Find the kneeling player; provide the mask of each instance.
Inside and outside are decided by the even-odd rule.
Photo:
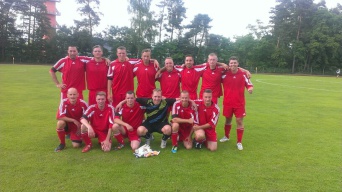
[[[192,147],[192,141],[191,134],[192,136],[193,123],[198,124],[197,120],[194,118],[197,116],[195,111],[193,108],[192,104],[189,100],[189,92],[187,91],[182,91],[180,95],[180,100],[175,102],[172,109],[172,133],[171,137],[173,146],[171,151],[173,152],[171,153],[176,153],[178,149],[178,138],[179,136],[179,141],[183,141],[183,144],[186,149],[191,149]]]
[[[196,102],[198,106],[198,119],[199,123],[198,125],[194,125],[193,128],[195,136],[195,148],[200,149],[205,141],[207,142],[207,148],[211,151],[216,151],[217,149],[217,141],[216,126],[218,122],[219,114],[220,110],[217,104],[213,103],[212,100],[212,92],[210,89],[206,89],[203,93],[203,100],[197,101]]]
[[[69,88],[67,92],[67,98],[63,99],[60,104],[57,114],[57,126],[56,130],[61,143],[59,145],[55,150],[57,153],[65,148],[65,135],[70,133],[70,138],[72,142],[73,147],[80,147],[82,140],[80,133],[81,126],[80,119],[87,108],[88,107],[87,103],[83,100],[78,98],[79,94],[75,88]],[[66,130],[67,127],[67,132]]]
[[[110,105],[106,103],[106,92],[101,91],[96,94],[96,104],[90,106],[83,115],[81,119],[82,127],[82,137],[86,145],[81,152],[88,152],[92,147],[91,138],[98,137],[99,142],[101,143],[101,147],[103,151],[107,152],[111,150],[111,131],[113,126],[114,108]]]
[[[125,99],[126,103],[122,105],[121,109],[117,110],[115,114],[114,124],[113,128],[114,136],[118,139],[122,138],[120,134],[126,137],[130,140],[131,144],[131,147],[133,151],[139,148],[140,143],[140,139],[137,133],[137,129],[141,124],[143,122],[144,116],[144,111],[145,113],[144,107],[140,106],[140,105],[135,99],[135,95],[133,91],[129,91],[126,93],[126,97]]]

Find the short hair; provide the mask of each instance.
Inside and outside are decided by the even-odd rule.
[[[120,46],[116,49],[122,50],[126,50],[126,47],[122,46]]]
[[[96,94],[96,96],[106,96],[106,93],[103,91],[98,91]]]
[[[217,54],[215,53],[211,53],[207,56],[210,57],[208,56],[213,56],[217,57]]]
[[[142,53],[142,54],[146,52],[150,52],[151,54],[151,49],[143,49],[141,53]]]
[[[190,54],[185,55],[185,59],[187,57],[190,57],[194,59],[194,57]]]
[[[102,46],[98,45],[94,45],[96,46],[93,46],[93,50],[96,48],[100,48],[102,52],[103,50]]]
[[[125,93],[130,95],[133,94],[135,97],[135,95],[134,91],[130,90]]]
[[[238,61],[238,57],[234,56],[231,56],[229,59],[229,61],[234,60]]]
[[[153,93],[157,92],[161,92],[162,94],[162,90],[159,88],[155,88],[154,90],[153,88]]]
[[[190,93],[186,90],[182,90],[181,93],[182,94],[183,93],[188,94]]]
[[[203,93],[212,93],[212,90],[210,89],[205,89]]]
[[[73,45],[69,45],[68,48],[68,49],[71,48],[76,48],[76,51],[78,49],[77,46]]]

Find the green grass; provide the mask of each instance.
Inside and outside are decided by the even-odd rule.
[[[165,149],[161,149],[160,156],[136,160],[128,146],[122,150],[103,153],[97,145],[89,153],[83,154],[80,149],[73,149],[67,140],[67,149],[59,153],[53,151],[59,142],[55,130],[55,117],[59,99],[59,91],[52,82],[48,73],[50,66],[0,65],[0,191],[168,191],[341,191],[342,179],[342,78],[338,79],[334,77],[267,75],[258,74],[251,77],[255,87],[253,95],[247,95],[247,116],[245,120],[244,151],[237,151],[235,144],[236,140],[235,125],[233,125],[231,142],[218,143],[218,149],[215,153],[207,150],[185,150],[182,146],[177,154],[171,154],[171,140]],[[222,137],[224,119],[221,115],[217,128],[218,138]],[[160,135],[155,134],[156,139],[152,144],[153,149],[160,150],[159,143]]]

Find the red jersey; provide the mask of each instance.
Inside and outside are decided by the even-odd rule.
[[[208,63],[204,72],[203,71],[202,80],[202,84],[200,94],[201,97],[202,95],[204,90],[207,89],[211,89],[212,91],[212,96],[218,98],[223,95],[222,94],[221,78],[223,71],[224,73],[224,68],[223,68],[216,66],[216,68],[214,69],[210,69],[210,67]]]
[[[197,65],[197,66],[190,68],[191,69],[185,67],[179,66],[175,66],[175,69],[179,71],[181,75],[181,90],[185,90],[188,91],[191,99],[197,99],[197,91],[199,80],[203,73],[206,68],[206,66],[201,65]]]
[[[58,72],[57,71],[61,72],[62,80],[62,84],[66,84],[66,88],[62,89],[61,88],[61,92],[67,92],[69,88],[73,87],[77,89],[80,92],[84,90],[85,88],[85,64],[92,58],[81,56],[77,56],[74,60],[69,58],[69,56],[66,57],[61,59],[50,69],[54,72]]]
[[[197,100],[195,101],[198,107],[197,112],[198,110],[198,125],[203,125],[207,123],[212,127],[207,129],[215,129],[218,122],[220,109],[219,108],[217,104],[212,103],[212,105],[208,107],[205,106],[202,100]]]
[[[225,72],[222,76],[222,82],[224,90],[224,94],[223,103],[224,106],[228,106],[234,108],[244,107],[245,105],[245,95],[244,97],[245,88],[249,89],[247,88],[253,87],[253,85],[250,80],[249,78],[248,80],[246,73],[241,71],[242,70],[238,70],[237,73],[234,74],[230,71]]]
[[[141,97],[150,98],[154,89],[156,88],[155,83],[155,76],[159,68],[155,68],[154,66],[154,62],[150,61],[149,65],[144,65],[142,60],[137,64],[136,64],[133,71],[135,76],[137,77],[138,86],[136,92],[137,97]]]
[[[123,121],[131,125],[135,130],[142,124],[144,119],[145,107],[141,106],[138,102],[135,102],[133,107],[132,108],[128,106],[126,105],[128,104],[124,104],[120,110],[121,111],[116,111],[115,116],[115,118],[119,118],[121,117]]]
[[[57,115],[57,119],[64,117],[66,117],[74,119],[78,121],[80,121],[81,117],[88,107],[87,103],[83,100],[82,99],[78,99],[74,105],[70,103],[69,99],[68,98],[64,98],[66,99],[61,100],[58,110]]]
[[[121,62],[117,59],[118,60],[113,61],[110,66],[108,71],[107,78],[108,80],[112,80],[112,93],[115,94],[126,94],[126,92],[130,90],[134,91],[134,81],[133,70],[134,64],[138,62],[140,60],[138,59],[131,59],[128,61]]]
[[[181,77],[177,70],[173,69],[174,70],[170,72],[166,71],[162,72],[161,75],[158,80],[160,81],[160,85],[162,92],[163,96],[167,98],[178,98],[180,95],[180,85]]]
[[[102,59],[102,61],[98,62],[97,63],[93,57],[86,65],[86,78],[87,86],[88,90],[107,90],[107,79],[108,67],[105,60]]]
[[[178,117],[179,118],[184,119],[188,119],[193,118],[194,120],[194,124],[198,124],[197,113],[192,109],[192,105],[190,102],[189,105],[187,107],[183,107],[181,101],[177,101],[173,104],[172,111],[172,118]]]
[[[105,106],[103,110],[101,110],[99,109],[97,104],[95,104],[88,107],[88,108],[83,115],[83,118],[90,122],[90,123],[94,130],[101,131],[106,131],[115,123],[113,122],[114,116],[114,109],[111,105],[107,104]]]

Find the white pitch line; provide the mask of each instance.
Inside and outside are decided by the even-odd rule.
[[[256,82],[267,84],[272,85],[287,87],[294,88],[299,88],[304,89],[315,90],[324,91],[331,92],[342,93],[342,91],[337,91],[324,89],[310,88],[306,87],[294,86],[279,84],[273,83],[263,82],[262,79],[257,79]]]

